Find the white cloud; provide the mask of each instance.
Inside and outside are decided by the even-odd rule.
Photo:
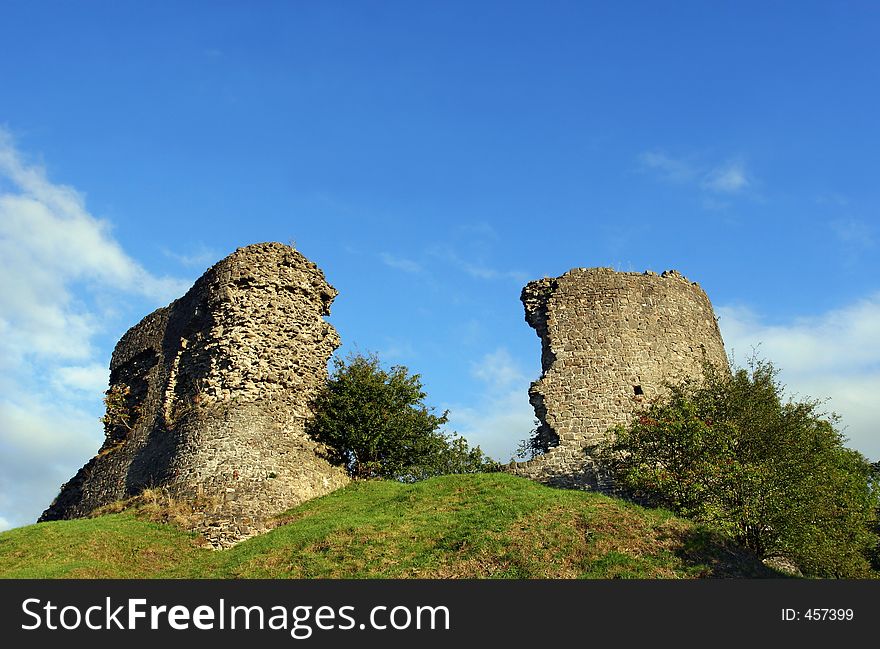
[[[7,530],[12,528],[12,526],[6,519],[1,516],[0,517],[0,532]]]
[[[839,413],[850,445],[875,460],[880,456],[880,431],[875,423],[880,419],[880,347],[880,293],[851,304],[816,316],[798,318],[782,324],[767,324],[760,316],[747,308],[737,307],[718,308],[719,322],[727,349],[735,354],[737,361],[742,364],[756,347],[760,357],[770,360],[781,370],[780,378],[787,386],[788,394],[822,399],[829,398],[827,409]]]
[[[713,194],[737,194],[749,188],[754,184],[743,160],[736,160],[714,165],[692,160],[676,158],[659,151],[648,151],[638,154],[637,159],[642,170],[654,174],[665,182],[676,184],[697,186],[705,192]],[[711,205],[718,206],[718,202]]]
[[[91,364],[87,366],[68,366],[55,368],[53,378],[53,385],[60,390],[74,390],[94,395],[99,395],[107,389],[109,382],[109,370],[104,365],[96,364]]]
[[[877,227],[869,224],[862,220],[851,218],[839,218],[831,221],[829,225],[835,237],[843,244],[849,248],[857,250],[866,250],[875,247],[877,242]]]
[[[219,255],[217,252],[202,245],[197,247],[196,249],[188,253],[178,253],[167,249],[163,249],[163,254],[184,266],[200,269],[206,269],[218,259]]]
[[[400,362],[405,362],[417,355],[416,351],[411,342],[407,340],[386,337],[383,346],[378,349],[377,354],[381,360],[393,363]]]
[[[93,407],[69,403],[62,393],[54,392],[28,394],[23,391],[5,394],[0,403],[0,514],[12,527],[33,523],[58,493],[61,484],[70,479],[81,465],[96,452],[103,438],[99,421],[99,399]]]
[[[0,317],[7,329],[4,333],[27,332],[29,353],[81,357],[89,353],[88,339],[94,334],[100,314],[82,306],[82,298],[71,291],[72,286],[78,284],[89,290],[113,290],[142,296],[158,302],[168,302],[188,288],[185,283],[174,278],[153,276],[127,255],[111,235],[109,223],[93,216],[87,211],[82,195],[71,187],[51,183],[42,168],[24,162],[6,132],[0,129],[0,176],[12,189],[0,193],[0,274],[8,280],[0,297]]]
[[[7,399],[0,400],[0,428],[4,452],[16,451],[16,456],[3,464],[4,478],[13,474],[32,473],[33,463],[41,462],[45,468],[55,465],[64,466],[68,464],[67,456],[74,455],[86,459],[96,452],[102,435],[96,414],[74,404],[52,401],[47,394],[17,394],[15,400]],[[3,495],[10,493],[4,484]],[[64,479],[73,476],[71,471]]]
[[[471,374],[483,383],[483,391],[475,400],[477,405],[470,407],[450,407],[450,417],[449,426],[461,434],[473,445],[479,445],[486,454],[501,462],[507,462],[512,458],[520,441],[527,438],[535,427],[534,411],[528,400],[528,389],[531,382],[504,347],[486,354],[480,360],[472,365]]]
[[[486,221],[475,221],[464,225],[458,226],[457,230],[461,233],[469,237],[474,237],[496,241],[500,238],[496,229]]]
[[[836,241],[837,247],[836,261],[843,267],[853,269],[861,262],[864,256],[876,254],[875,250],[878,242],[878,230],[877,226],[864,220],[850,217],[843,217],[829,221],[828,226],[831,236],[830,242]]]
[[[472,365],[472,374],[486,384],[491,392],[503,392],[508,390],[513,386],[517,386],[528,381],[522,371],[516,364],[509,352],[504,348],[500,348],[495,351],[484,355],[480,361]]]
[[[691,181],[699,174],[696,168],[689,162],[679,159],[672,158],[664,153],[657,151],[642,152],[638,156],[638,160],[640,164],[644,169],[653,171],[657,173],[665,180],[669,182],[679,183],[683,183]]]
[[[15,147],[10,135],[0,128],[0,275],[4,284],[0,296],[0,515],[10,526],[31,523],[56,495],[59,486],[96,450],[102,437],[100,422],[101,394],[107,384],[109,350],[99,348],[96,339],[111,323],[115,325],[125,299],[133,298],[151,309],[182,294],[188,285],[177,279],[154,276],[130,257],[113,237],[109,223],[88,213],[83,195],[71,187],[51,182],[43,168],[27,162]],[[126,320],[139,317],[142,313],[124,313]]]
[[[3,335],[2,348],[7,357],[19,358],[24,354],[70,359],[86,359],[92,354],[91,340],[100,328],[101,315],[82,303],[83,297],[70,290],[76,283],[87,290],[108,290],[139,295],[158,302],[168,302],[186,289],[185,284],[170,278],[153,276],[128,256],[110,234],[109,224],[87,213],[82,195],[69,186],[51,184],[42,168],[26,164],[14,147],[10,136],[0,128],[0,175],[13,189],[0,194],[0,276],[5,278],[4,289],[0,294],[0,331]]]
[[[740,162],[731,162],[711,170],[704,178],[703,183],[704,187],[715,192],[724,193],[737,193],[747,188],[750,184],[744,165]]]
[[[792,372],[834,372],[880,370],[880,308],[880,293],[846,306],[815,316],[797,318],[784,324],[767,324],[762,322],[760,316],[745,307],[722,307],[718,310],[722,329],[728,349],[733,348],[737,354],[749,352],[752,344],[761,342],[761,351],[773,352],[772,360]]]
[[[814,199],[815,202],[820,205],[829,205],[836,208],[846,207],[850,204],[850,200],[847,196],[834,192],[827,192],[817,195]]]
[[[384,252],[380,254],[380,258],[383,263],[389,267],[409,273],[418,273],[422,271],[422,267],[418,262],[408,259],[394,256],[388,253]]]
[[[445,247],[435,247],[429,251],[431,255],[448,263],[474,278],[484,280],[511,280],[519,284],[523,284],[528,281],[529,275],[525,272],[514,270],[501,270],[490,267],[482,263],[469,260],[461,256],[451,248]]]

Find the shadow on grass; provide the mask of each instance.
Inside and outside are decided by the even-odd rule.
[[[774,569],[765,565],[755,554],[739,545],[729,538],[719,533],[703,527],[696,527],[681,533],[680,538],[681,544],[673,551],[684,563],[706,566],[698,576],[702,578],[765,578],[788,579],[797,578],[792,575]]]

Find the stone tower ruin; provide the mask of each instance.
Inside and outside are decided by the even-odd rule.
[[[324,459],[323,449],[305,435],[304,424],[311,415],[311,403],[327,378],[327,360],[340,341],[335,329],[323,320],[337,292],[325,279],[321,270],[293,248],[277,242],[242,247],[210,268],[184,296],[147,316],[122,337],[112,355],[104,442],[98,453],[66,484],[40,521],[82,517],[101,506],[136,495],[149,487],[164,487],[175,497],[200,504],[196,525],[216,547],[226,545],[266,529],[269,516],[347,484],[347,474]]]
[[[644,401],[661,393],[665,382],[700,376],[704,361],[726,368],[727,359],[713,309],[704,291],[675,271],[635,273],[619,272],[606,268],[576,268],[557,278],[546,278],[530,282],[521,293],[527,323],[535,329],[542,343],[542,377],[531,385],[528,396],[540,423],[536,434],[553,448],[530,461],[510,464],[509,472],[557,486],[604,488],[602,472],[590,452],[602,440],[611,426],[628,423],[633,413]]]

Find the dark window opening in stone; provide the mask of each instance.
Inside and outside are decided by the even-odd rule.
[[[635,385],[634,387],[634,391],[635,395],[639,396],[644,394],[643,390],[641,386],[642,385]]]

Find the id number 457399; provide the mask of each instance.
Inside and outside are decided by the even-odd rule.
[[[801,610],[790,608],[783,608],[781,611],[781,619],[784,621],[852,621],[854,618],[854,610],[850,608],[810,608]]]

